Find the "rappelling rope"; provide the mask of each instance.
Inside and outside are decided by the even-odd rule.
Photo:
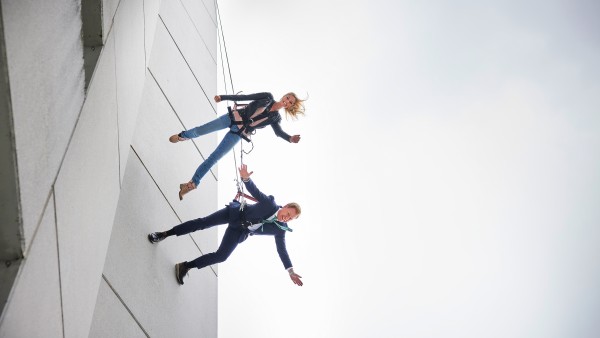
[[[216,2],[216,8],[218,19],[218,24],[220,32],[220,36],[218,33],[219,46],[221,61],[221,65],[225,90],[225,93],[228,94],[224,63],[223,58],[223,49],[225,55],[227,66],[231,87],[232,93],[235,93],[226,44],[223,31],[223,27],[218,2]],[[235,152],[235,146],[234,148],[233,155],[235,168],[234,168],[236,180],[237,193],[235,199],[240,202],[240,210],[243,210],[246,203],[245,198],[255,201],[257,200],[244,192],[244,186],[237,169],[238,168],[237,159]],[[252,148],[249,152],[245,152],[243,148],[243,142],[240,142],[240,164],[243,164],[243,157],[244,153],[249,154],[253,149],[253,143]],[[237,106],[237,101],[234,105],[234,110]]]

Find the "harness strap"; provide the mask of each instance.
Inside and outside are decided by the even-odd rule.
[[[228,114],[230,118],[231,122],[230,126],[234,124],[238,125],[242,125],[246,127],[250,126],[253,122],[266,118],[268,119],[271,114],[270,110],[274,103],[274,101],[270,101],[265,107],[264,111],[258,115],[252,118],[249,118],[240,113],[239,114],[243,121],[236,121],[233,114],[234,109],[239,111],[237,108],[237,102],[232,109],[229,105],[228,108]],[[248,105],[243,105],[244,110]]]
[[[243,134],[246,128],[246,126],[243,121],[235,121],[232,108],[229,106],[227,107],[228,111],[228,115],[230,119],[230,123],[229,128],[235,124],[235,125],[240,126],[238,130],[239,131],[229,131],[232,133],[236,134],[248,142],[252,142],[251,141],[248,137]]]
[[[240,190],[239,189],[234,199],[237,200],[238,200],[240,196],[242,196],[247,199],[249,199],[255,202],[258,202],[258,200],[253,197],[252,196],[245,193]]]
[[[249,130],[252,135],[256,131],[254,127],[250,125],[256,121],[266,118],[267,118],[268,121],[269,114],[270,116],[269,112],[264,112],[253,118],[248,119],[241,121],[232,121],[231,124],[235,124],[239,126],[240,126],[237,132],[234,132],[247,141],[250,142],[250,139],[246,137],[243,133],[245,132],[243,131]]]

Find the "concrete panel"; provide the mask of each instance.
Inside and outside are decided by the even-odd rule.
[[[174,237],[153,245],[146,238],[147,234],[178,222],[177,218],[154,181],[132,150],[124,179],[104,271],[106,278],[150,337],[217,337],[217,278],[214,272],[209,268],[191,271],[183,286],[178,285],[174,276],[174,264],[181,261],[194,259],[201,254],[189,236]]]
[[[158,16],[161,0],[144,0],[145,31],[144,33],[145,37],[146,63],[146,65],[149,63],[151,51],[153,45],[156,27],[159,20],[159,16]]]
[[[117,92],[117,98],[119,135],[120,165],[120,175],[122,180],[125,169],[129,150],[135,127],[145,76],[144,26],[144,7],[143,0],[123,0],[120,5],[116,14],[112,33],[115,37],[115,49]]]
[[[212,92],[216,91],[217,75],[215,71],[217,64],[217,58],[216,27],[209,16],[201,2],[186,2],[184,6],[181,1],[173,1],[171,2],[163,2],[160,11],[160,15],[181,51],[190,66],[205,92]]]
[[[209,15],[215,26],[217,25],[217,14],[216,9],[217,5],[216,0],[202,0],[202,4]],[[183,0],[187,2],[189,0]]]
[[[63,337],[61,314],[60,286],[54,204],[52,197],[43,215],[39,229],[33,241],[27,258],[23,261],[23,265],[14,287],[9,303],[6,308],[0,326],[0,337]]]
[[[88,335],[90,327],[99,285],[119,194],[118,143],[116,104],[116,89],[114,51],[114,40],[109,37],[100,57],[78,124],[55,185],[56,208],[59,240],[61,279],[63,294],[65,337],[83,337]]]
[[[83,49],[81,42],[81,21],[79,3],[65,0],[48,2],[44,1],[2,1],[2,8],[9,78],[14,122],[24,235],[26,245],[30,241],[41,216],[43,208],[56,176],[84,99]]]
[[[156,29],[156,34],[149,66],[151,72],[164,92],[184,126],[189,129],[208,122],[216,117],[213,98],[216,94],[216,87],[213,92],[204,92],[192,74],[186,62],[165,26],[160,22]],[[215,148],[211,147],[211,151]]]
[[[23,237],[20,205],[17,163],[17,156],[15,150],[15,142],[12,109],[10,99],[10,87],[8,74],[2,17],[2,9],[0,5],[0,158],[3,158],[0,162],[0,261],[12,261],[22,258],[22,241]],[[3,308],[15,277],[18,265],[12,268],[5,264],[0,270],[0,314]]]
[[[86,91],[94,71],[103,45],[104,45],[102,29],[102,0],[83,0],[81,4],[82,30],[81,34],[84,48],[84,60],[85,82],[85,87]]]
[[[120,4],[120,2],[124,2],[129,0],[102,0],[102,16],[103,24],[102,22],[103,36],[103,41],[105,45],[109,34],[114,22],[114,17],[117,11],[117,9]]]
[[[200,34],[215,62],[218,58],[217,50],[218,46],[217,25],[216,14],[214,4],[208,6],[199,1],[187,0],[180,0],[188,12],[197,31]]]
[[[204,177],[197,189],[187,194],[182,202],[178,199],[179,184],[190,180],[198,165],[203,160],[193,143],[189,141],[173,144],[168,141],[168,136],[182,126],[154,81],[147,81],[144,92],[135,136],[133,142],[133,147],[173,208],[181,220],[185,221],[204,216],[217,210],[217,184],[213,175],[209,173]],[[193,234],[204,253],[216,250],[217,229],[209,229],[201,236]],[[200,140],[214,140],[216,135],[207,135]],[[180,222],[162,225],[171,227],[179,223]]]
[[[119,337],[136,338],[134,337],[145,338],[146,335],[125,307],[119,300],[117,296],[104,279],[101,282],[92,324],[89,337],[92,338]]]
[[[0,265],[0,291],[1,311],[4,311],[0,315],[0,327],[2,320],[2,315],[5,313],[4,310],[10,300],[10,295],[13,289],[14,283],[20,270],[21,264],[23,263],[23,259],[17,259],[19,260],[8,261],[4,261],[5,264]]]

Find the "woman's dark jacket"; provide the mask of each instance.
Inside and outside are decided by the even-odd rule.
[[[282,118],[278,111],[271,112],[270,110],[275,101],[271,93],[266,92],[247,95],[220,95],[221,100],[240,101],[252,101],[244,107],[239,107],[236,109],[242,118],[241,122],[234,120],[232,109],[228,107],[229,111],[229,115],[233,124],[237,124],[239,128],[238,134],[247,141],[251,140],[244,134],[251,135],[256,129],[260,129],[270,125],[277,136],[289,142],[291,137],[283,131],[280,125]],[[261,114],[255,115],[255,112],[262,107],[266,108]],[[266,119],[257,124],[251,125],[255,120]]]

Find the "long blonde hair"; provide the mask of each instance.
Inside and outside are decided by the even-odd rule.
[[[305,115],[305,108],[303,102],[307,100],[305,99],[303,100],[298,98],[296,94],[292,92],[290,92],[285,95],[289,95],[294,96],[295,100],[294,104],[289,107],[285,109],[286,115],[286,116],[290,116],[294,119],[298,119],[298,115]]]

